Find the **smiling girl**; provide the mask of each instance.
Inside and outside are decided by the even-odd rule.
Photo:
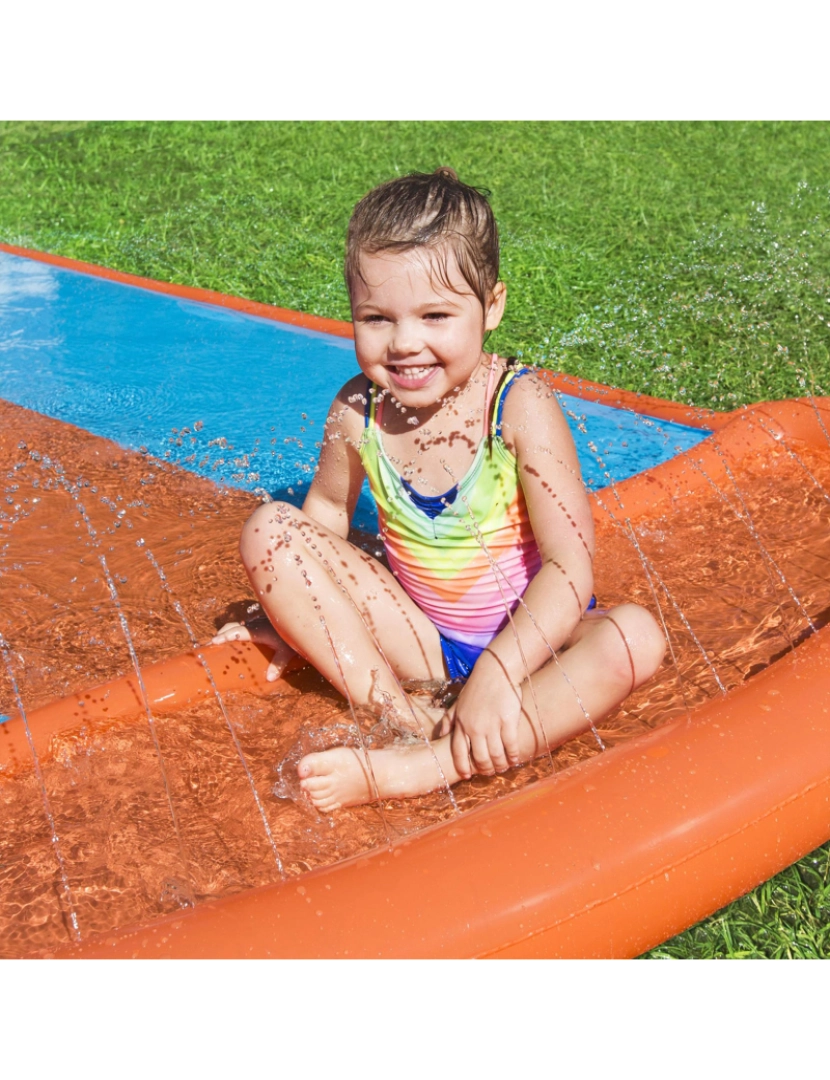
[[[274,501],[258,508],[244,527],[239,551],[267,621],[225,625],[213,641],[251,638],[274,646],[269,676],[276,678],[295,651],[309,661],[350,701],[415,732],[421,740],[366,752],[342,746],[304,756],[297,766],[302,789],[321,812],[376,799],[414,796],[477,774],[490,775],[531,759],[593,725],[658,670],[666,642],[650,613],[632,604],[600,611],[592,598],[593,522],[574,444],[556,397],[543,375],[484,351],[485,336],[500,325],[507,288],[500,280],[497,227],[486,194],[460,182],[451,168],[391,180],[368,193],[355,208],[349,227],[345,265],[360,373],[340,390],[330,410],[317,471],[302,509]],[[389,568],[346,540],[364,475],[376,502]],[[460,680],[463,685],[453,705],[442,709],[402,690],[407,681]]]

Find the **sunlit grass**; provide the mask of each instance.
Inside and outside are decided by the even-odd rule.
[[[746,958],[750,957],[811,959],[830,957],[830,852],[826,846],[782,872],[747,895],[679,936],[653,950],[648,956],[659,958]]]
[[[798,393],[805,364],[818,386],[830,382],[824,320],[830,266],[826,162],[830,154],[830,124],[354,124],[106,124],[0,125],[0,233],[6,241],[38,247],[151,277],[207,287],[337,318],[349,317],[341,270],[343,238],[351,206],[370,186],[397,173],[451,163],[465,180],[491,188],[503,236],[503,272],[509,288],[507,316],[492,345],[619,385],[720,407]]]
[[[450,163],[465,181],[490,188],[503,239],[503,274],[509,289],[507,317],[490,344],[501,351],[634,390],[723,409],[762,399],[830,392],[827,320],[830,315],[829,124],[198,123],[0,123],[0,239],[160,279],[218,290],[334,318],[349,318],[341,271],[344,234],[352,204],[372,186],[393,175]],[[656,956],[829,956],[827,846],[649,955]]]

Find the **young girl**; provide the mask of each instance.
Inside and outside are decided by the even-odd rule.
[[[367,752],[341,746],[303,757],[297,766],[302,789],[321,812],[381,798],[412,797],[478,773],[489,775],[527,761],[590,727],[654,674],[664,655],[664,639],[650,613],[631,604],[600,612],[592,598],[593,523],[573,441],[554,394],[542,375],[482,351],[485,337],[503,318],[506,290],[499,278],[498,233],[486,195],[460,182],[451,169],[415,174],[382,184],[360,200],[349,223],[345,265],[360,373],[339,391],[328,416],[318,469],[302,508],[272,501],[258,508],[244,527],[239,551],[268,623],[226,624],[213,641],[253,638],[276,649],[268,676],[275,679],[297,651],[357,707],[370,710],[418,733],[421,741]],[[365,474],[376,502],[390,570],[347,540],[349,526]],[[466,680],[453,706],[443,710],[403,691],[403,680]]]

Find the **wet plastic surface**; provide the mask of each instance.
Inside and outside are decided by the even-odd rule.
[[[454,788],[459,810],[487,814],[469,829],[444,792],[405,802],[347,810],[326,818],[285,797],[298,753],[325,740],[355,739],[349,710],[313,673],[300,673],[254,695],[225,686],[221,694],[253,782],[247,776],[226,719],[210,693],[172,714],[154,705],[158,752],[142,708],[112,710],[113,694],[88,694],[91,686],[130,671],[130,657],[99,557],[104,553],[141,665],[174,660],[192,644],[173,601],[179,601],[198,640],[205,641],[227,614],[246,610],[250,593],[235,554],[237,531],[257,500],[243,491],[218,492],[209,482],[10,405],[2,405],[0,441],[8,501],[1,517],[4,582],[3,632],[18,694],[39,732],[39,708],[73,693],[54,728],[39,735],[43,783],[59,843],[53,841],[37,776],[25,764],[26,741],[0,781],[3,815],[0,937],[7,956],[41,954],[71,946],[70,903],[85,947],[110,955],[141,948],[114,931],[179,913],[187,916],[180,933],[147,931],[148,955],[170,954],[312,954],[311,933],[329,955],[385,949],[396,955],[498,953],[523,938],[506,914],[533,892],[536,928],[517,954],[560,955],[536,876],[523,881],[514,863],[546,867],[547,896],[565,904],[554,923],[572,923],[581,900],[567,893],[570,881],[605,891],[600,928],[617,925],[616,939],[575,937],[567,949],[609,955],[648,947],[669,933],[772,873],[770,859],[788,861],[815,845],[817,810],[795,814],[810,836],[780,833],[781,809],[760,812],[757,801],[786,779],[791,793],[777,791],[773,805],[793,805],[829,771],[823,715],[827,664],[798,645],[829,618],[830,452],[809,406],[792,407],[794,439],[779,440],[775,410],[737,421],[706,458],[680,459],[599,497],[597,590],[605,604],[631,599],[662,613],[674,652],[658,676],[601,725],[600,736],[613,752],[602,756],[590,734],[566,744],[549,760]],[[373,852],[372,861],[395,860],[387,878],[377,868],[376,901],[393,922],[380,934],[380,909],[346,934],[342,913],[325,904],[334,938],[290,922],[271,939],[252,932],[282,922],[259,890],[249,900],[265,922],[214,905],[242,903],[251,888],[300,888],[298,912],[334,878],[304,878],[311,871],[335,875],[344,859]],[[817,715],[801,710],[795,744],[770,750],[762,731],[793,733],[792,698],[770,681],[742,721],[753,752],[722,725],[734,711],[734,692],[773,672],[796,645],[793,677]],[[609,915],[610,897],[629,895],[609,870],[659,848],[668,838],[683,850],[642,865],[656,921],[643,923],[644,898],[631,899],[626,930]],[[399,869],[411,859],[417,879],[430,874],[446,899],[464,867],[469,890],[450,911],[425,900],[404,918],[400,905],[416,884]],[[571,765],[609,770],[628,744],[634,757],[607,789],[590,778],[551,789]],[[676,872],[730,837],[737,845],[696,882]],[[706,728],[720,755],[705,741],[692,762],[685,756],[701,715],[723,707]],[[778,838],[737,841],[755,819],[770,820]],[[79,494],[96,535],[91,535],[54,464],[57,460]],[[8,668],[0,672],[2,711],[17,711]],[[680,741],[649,745],[652,729],[674,724]],[[651,879],[658,863],[675,906],[667,909]],[[594,805],[575,804],[558,825],[566,790]],[[610,852],[576,873],[596,845],[591,835]],[[221,928],[221,943],[198,930],[205,920]],[[457,923],[465,909],[477,929],[472,938]],[[719,816],[725,809],[739,817],[727,829]],[[149,549],[163,570],[167,589],[146,554]],[[650,760],[682,771],[650,771]],[[0,727],[0,751],[12,736]],[[812,420],[814,447],[803,441]],[[431,827],[449,829],[436,842]]]
[[[821,628],[830,614],[828,575],[830,460],[826,425],[813,405],[774,406],[737,419],[723,440],[598,497],[597,591],[604,605],[634,599],[661,616],[673,649],[661,673],[601,725],[605,755],[590,734],[519,770],[455,787],[456,808],[446,793],[321,817],[291,796],[295,759],[308,748],[357,738],[346,706],[310,671],[263,688],[250,652],[238,673],[226,654],[213,654],[220,694],[205,690],[205,668],[181,654],[251,604],[235,541],[257,499],[235,485],[270,486],[261,464],[279,463],[273,490],[286,491],[313,458],[312,412],[289,397],[273,402],[246,443],[222,433],[223,414],[164,417],[155,407],[189,399],[170,382],[165,363],[205,378],[186,353],[190,341],[211,340],[218,366],[208,377],[229,393],[252,350],[225,341],[240,316],[188,300],[161,298],[184,313],[187,331],[170,343],[142,336],[157,316],[116,318],[116,292],[100,303],[88,276],[22,261],[25,289],[0,253],[0,368],[4,387],[20,381],[47,395],[45,411],[82,407],[109,421],[151,417],[152,429],[134,434],[136,454],[59,422],[0,403],[0,453],[6,481],[0,521],[3,655],[0,713],[27,712],[34,721],[27,737],[17,717],[0,726],[0,791],[5,825],[0,843],[0,940],[7,956],[59,953],[79,939],[85,955],[633,955],[711,911],[827,838],[830,649]],[[141,666],[163,662],[174,672],[172,697],[161,685],[148,713],[133,677],[100,692],[89,688],[130,671],[132,650]],[[52,323],[51,299],[63,291],[74,311],[94,316],[85,355],[63,353],[77,329]],[[576,398],[569,408],[578,441],[607,453],[595,410]],[[273,386],[272,324],[246,314],[244,334],[266,333],[264,361],[244,371],[265,370],[262,399]],[[666,423],[632,419],[634,429],[670,458],[681,439]],[[139,451],[154,436],[154,451],[235,486],[225,489]],[[304,380],[290,394],[310,392],[318,362],[295,358]],[[175,696],[194,677],[203,690],[187,703]],[[116,384],[90,394],[90,383],[115,373]],[[331,364],[342,363],[352,345],[340,342]],[[607,439],[631,444],[635,437],[616,428]],[[106,287],[147,297],[133,286],[104,281]],[[327,370],[320,408],[323,416],[332,386]],[[27,322],[26,293],[41,323]],[[237,408],[250,415],[250,388]],[[363,738],[390,738],[367,725]],[[71,293],[80,280],[92,299]]]

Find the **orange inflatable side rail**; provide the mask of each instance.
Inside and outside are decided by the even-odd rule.
[[[724,484],[730,487],[729,473],[746,455],[771,449],[786,440],[787,444],[793,441],[821,447],[830,446],[830,398],[815,398],[762,403],[726,414],[727,423],[695,447],[627,480],[592,495],[595,515],[611,516],[619,520],[634,519],[662,508],[674,500]]]
[[[121,931],[61,953],[77,957],[546,957],[633,956],[662,941],[762,882],[830,837],[830,627],[740,687],[660,729],[466,815],[364,856],[281,883],[211,903],[144,928]],[[765,403],[734,413],[722,428],[691,451],[595,496],[595,512],[630,521],[668,507],[675,498],[722,481],[742,458],[781,440],[827,447],[830,400]],[[48,752],[49,732],[87,720],[101,702],[136,713],[137,684],[134,676],[31,714],[28,721],[38,752]],[[202,660],[193,655],[147,669],[143,678],[152,709],[175,706],[210,691]],[[238,686],[241,672],[252,689],[263,688],[265,657],[248,645],[202,650],[219,689]],[[27,745],[20,718],[11,718],[0,737],[0,750],[13,743],[18,766]],[[769,711],[770,693],[784,708]]]
[[[266,682],[265,675],[268,659],[259,646],[249,643],[234,642],[178,656],[146,667],[141,672],[141,684],[135,672],[76,695],[68,697],[32,711],[25,718],[16,713],[0,726],[0,773],[11,773],[32,765],[32,746],[39,757],[49,754],[52,737],[62,731],[80,729],[85,725],[105,725],[110,721],[142,714],[162,715],[173,713],[214,694],[214,686],[219,693],[235,690],[264,694],[273,693],[275,684]]]
[[[66,956],[105,958],[356,957],[631,957],[662,941],[756,885],[826,840],[830,832],[830,632],[823,631],[795,652],[723,699],[708,703],[693,715],[469,814],[378,851],[293,880],[201,906],[193,912],[64,952]],[[781,692],[791,710],[786,721],[762,710],[771,687]]]

